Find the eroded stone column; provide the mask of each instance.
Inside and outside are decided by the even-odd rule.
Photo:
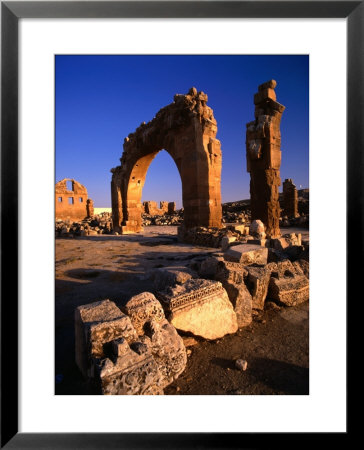
[[[283,197],[284,215],[291,217],[298,217],[298,195],[296,187],[292,180],[293,179],[286,179],[283,184]]]
[[[265,224],[267,237],[275,238],[280,236],[279,221],[280,214],[279,195],[279,187],[281,183],[280,176],[281,152],[280,147],[281,143],[280,124],[281,118],[285,107],[276,101],[276,95],[274,89],[277,84],[275,80],[271,80],[257,87],[259,92],[254,95],[255,113],[255,120],[247,124],[246,139],[247,172],[250,172],[251,179],[250,183],[251,205],[251,218],[260,220]]]

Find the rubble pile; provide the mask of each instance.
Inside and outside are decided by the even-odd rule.
[[[76,362],[84,377],[94,386],[98,393],[105,395],[148,395],[163,394],[163,389],[175,380],[184,371],[187,361],[186,350],[182,339],[177,333],[175,328],[166,319],[161,305],[152,293],[145,292],[131,298],[124,308],[124,314],[111,300],[105,300],[78,307],[75,312],[75,340]]]
[[[95,215],[77,222],[69,220],[57,220],[55,225],[55,229],[56,237],[91,236],[89,235],[108,234],[113,234],[111,213],[105,212],[99,215]]]
[[[142,221],[143,226],[149,226],[153,225],[164,226],[177,226],[183,223],[183,209],[176,211],[171,214],[166,213],[162,215],[160,214],[156,214],[154,215],[146,213],[142,214],[143,223]]]
[[[182,335],[211,340],[219,339],[228,334],[233,334],[252,323],[253,317],[266,308],[278,308],[294,306],[309,300],[309,283],[308,242],[302,241],[301,235],[291,234],[275,239],[266,239],[264,225],[259,221],[253,221],[250,228],[240,225],[226,229],[230,234],[223,237],[233,240],[227,243],[224,250],[191,261],[187,268],[161,268],[153,271],[153,292],[144,292],[133,297],[120,309],[110,299],[78,307],[75,312],[76,363],[84,377],[103,395],[150,395],[163,394],[164,388],[176,380],[186,367],[187,354]],[[244,235],[248,230],[252,235]]]

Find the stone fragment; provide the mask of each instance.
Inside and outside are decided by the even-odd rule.
[[[228,261],[237,262],[248,265],[251,264],[267,264],[268,253],[268,249],[254,244],[243,244],[234,246],[229,248],[224,254],[224,259]]]
[[[259,239],[264,239],[266,235],[265,232],[265,228],[263,222],[260,220],[253,220],[249,228],[249,233],[251,236],[256,237]]]
[[[235,366],[238,370],[245,371],[247,368],[247,361],[242,359],[237,359],[235,362]]]
[[[221,241],[221,245],[222,251],[224,251],[229,248],[230,244],[236,241],[236,237],[234,236],[224,236]]]
[[[293,277],[285,277],[279,278],[271,277],[269,285],[269,293],[268,291],[269,298],[273,299],[287,306],[294,306],[304,302],[309,299],[309,283],[307,278],[303,275],[296,275]]]
[[[162,290],[168,286],[172,286],[176,284],[183,284],[192,277],[192,273],[186,268],[185,270],[167,269],[156,269],[154,277],[154,286],[155,290]]]
[[[211,256],[202,261],[202,262],[199,269],[199,276],[203,278],[212,279],[214,279],[215,274],[218,268],[219,261],[223,261],[223,257],[219,256]]]
[[[134,296],[129,300],[125,306],[125,310],[126,314],[130,317],[131,322],[136,331],[138,335],[144,334],[144,327],[145,323],[153,319],[157,321],[161,321],[165,318],[163,308],[159,302],[152,293],[148,292],[144,292],[140,294],[135,296]]]
[[[246,225],[234,225],[234,230],[239,232],[243,235],[246,227],[244,226]]]
[[[129,317],[122,313],[118,307],[114,303],[109,300],[102,301],[93,303],[76,308],[75,313],[75,349],[76,363],[85,378],[89,375],[89,371],[91,367],[91,358],[102,358],[105,356],[104,351],[104,344],[108,343],[117,338],[124,337],[128,343],[138,338]]]
[[[157,395],[163,394],[163,378],[157,363],[153,357],[151,351],[148,349],[140,354],[131,349],[125,340],[122,344],[119,339],[118,344],[113,344],[113,349],[117,348],[117,353],[114,360],[107,358],[94,361],[94,378],[101,394],[106,395]]]
[[[182,336],[183,342],[186,348],[193,346],[198,344],[198,341],[194,338],[190,336],[184,336],[183,338]]]
[[[227,293],[236,314],[239,328],[249,325],[252,321],[252,298],[245,284],[244,279],[248,272],[247,271],[242,264],[225,261],[220,261],[215,275],[215,279],[221,282]]]
[[[299,260],[293,263],[298,273],[300,272],[299,269],[300,268],[304,275],[308,278],[309,278],[309,262],[303,259],[299,259]]]
[[[175,380],[184,371],[187,361],[186,349],[182,339],[178,334],[174,326],[165,319],[161,321],[151,320],[148,324],[146,332],[147,339],[144,341],[150,349],[162,376],[160,385],[164,388]]]
[[[220,282],[200,279],[192,279],[180,286],[170,287],[156,295],[162,303],[168,319],[177,330],[188,332],[207,339],[216,339],[237,331],[238,327],[236,315],[226,292]]]
[[[246,283],[249,290],[252,296],[252,308],[260,310],[264,310],[264,303],[267,296],[269,284],[271,273],[270,269],[265,267],[251,266],[247,266],[248,275],[246,279]]]

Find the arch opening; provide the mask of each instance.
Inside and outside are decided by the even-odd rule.
[[[175,162],[180,175],[182,186],[182,202],[184,210],[184,228],[191,228],[196,226],[215,227],[221,227],[221,155],[220,142],[216,139],[217,127],[211,108],[207,107],[207,95],[192,88],[187,95],[175,95],[174,102],[160,110],[152,121],[146,124],[144,123],[124,140],[124,150],[121,160],[121,165],[111,170],[112,174],[111,190],[112,196],[113,225],[115,230],[124,233],[142,232],[142,193],[148,168],[155,157],[162,149],[166,150]]]

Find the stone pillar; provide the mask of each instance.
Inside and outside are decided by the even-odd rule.
[[[87,213],[87,217],[92,217],[94,215],[94,211],[93,200],[91,199],[87,199],[86,205]]]
[[[176,209],[176,203],[174,202],[169,202],[168,205],[168,214],[171,215],[175,213]]]
[[[298,217],[298,193],[295,185],[291,179],[286,179],[283,184],[283,197],[284,215],[291,217]]]
[[[274,89],[277,84],[273,79],[257,87],[259,92],[254,95],[255,113],[255,121],[247,123],[246,138],[247,171],[250,172],[251,179],[250,183],[251,205],[251,219],[261,220],[265,225],[267,237],[272,238],[280,237],[279,221],[280,213],[279,197],[281,152],[280,147],[281,143],[280,126],[281,117],[285,107],[276,101],[276,95]]]

